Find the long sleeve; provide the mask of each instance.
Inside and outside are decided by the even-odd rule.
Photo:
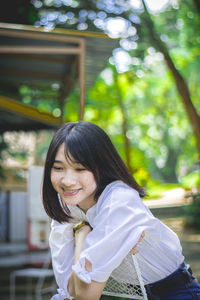
[[[92,280],[102,282],[107,280],[114,269],[118,267],[122,261],[128,254],[131,249],[138,241],[143,231],[144,231],[155,222],[156,224],[156,219],[147,210],[140,198],[138,192],[122,184],[121,186],[110,189],[108,194],[104,193],[98,200],[97,207],[96,216],[93,221],[93,230],[88,235],[85,242],[84,249],[77,264],[72,267],[74,271],[80,279],[88,283]],[[92,271],[88,272],[85,268],[85,260],[88,259],[92,265]]]
[[[50,237],[50,244],[54,271],[59,290],[60,298],[56,298],[51,300],[62,300],[67,293],[67,285],[72,269],[82,281],[89,283],[93,280],[99,282],[105,282],[113,273],[116,277],[115,270],[128,259],[130,251],[138,241],[142,233],[145,232],[145,236],[137,247],[138,250],[137,257],[143,279],[146,284],[154,282],[163,278],[174,271],[183,261],[182,249],[177,235],[151,213],[140,198],[138,192],[120,181],[115,181],[108,185],[104,190],[98,200],[96,205],[90,208],[85,215],[78,207],[74,206],[69,208],[74,216],[79,220],[84,218],[89,222],[93,229],[87,236],[84,244],[84,248],[77,263],[73,265],[74,251],[74,240],[72,228],[73,223],[60,224],[54,220],[52,223],[52,229]],[[136,275],[133,267],[133,272],[131,272],[129,278],[123,274],[122,276],[131,283]],[[92,266],[92,271],[88,272],[85,268],[86,260],[90,262]],[[62,292],[65,295],[61,296]]]
[[[51,227],[51,231],[49,239],[49,243],[51,251],[52,259],[52,264],[57,284],[59,288],[58,290],[58,294],[51,299],[60,300],[70,298],[69,294],[67,290],[67,285],[72,269],[73,260],[74,254],[74,239],[72,227],[74,224],[68,223],[61,224],[54,220],[52,220]]]

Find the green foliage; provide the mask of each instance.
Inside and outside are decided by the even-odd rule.
[[[179,188],[181,187],[181,185],[177,183],[178,184],[172,183],[162,183],[159,181],[153,180],[149,180],[147,184],[146,189],[147,197],[145,199],[149,200],[150,199],[158,199],[162,197],[163,196],[163,192],[168,191],[172,189]]]
[[[27,156],[27,150],[22,148],[23,149],[13,150],[9,150],[8,153],[10,156],[21,162],[21,163],[26,162]]]
[[[159,79],[158,85],[158,73],[160,61],[153,63],[154,68],[145,72],[142,78],[138,78],[136,74],[133,70],[125,73],[116,75],[112,66],[107,68],[98,79],[95,86],[91,89],[88,95],[85,116],[86,120],[95,122],[104,128],[110,134],[115,145],[123,158],[125,158],[122,131],[122,115],[119,106],[118,100],[119,94],[113,79],[115,75],[126,112],[129,125],[127,135],[131,144],[131,164],[134,168],[134,174],[142,185],[147,184],[151,176],[155,179],[166,182],[178,182],[177,176],[181,171],[182,166],[187,162],[187,169],[192,167],[197,158],[194,140],[187,118],[184,118],[185,113],[181,103],[177,100],[175,105],[173,100],[176,99],[176,92],[173,87],[173,83],[166,69],[162,68],[162,75]],[[146,168],[148,176],[146,176],[144,171]],[[187,153],[191,153],[190,157]],[[176,111],[174,108],[176,104]]]
[[[200,170],[196,170],[192,172],[191,172],[188,174],[184,176],[180,179],[180,182],[183,187],[187,189],[191,189],[195,187],[200,188]]]
[[[186,209],[185,211],[186,215],[186,221],[185,226],[187,227],[191,227],[200,230],[200,217],[199,219],[200,213],[200,192],[196,192],[198,193],[193,193],[187,196],[190,197],[191,197],[193,201],[192,202]]]
[[[4,154],[3,156],[4,151],[8,150],[8,144],[5,140],[2,134],[0,134],[0,177],[1,179],[5,179],[5,175],[3,169],[2,163],[4,159]]]
[[[6,171],[3,165],[4,160],[8,158],[9,157],[13,158],[23,163],[27,160],[27,150],[22,147],[11,147],[11,143],[7,140],[5,139],[4,135],[0,135],[0,176],[1,180],[6,180],[6,172],[11,174],[12,177],[19,181],[22,181],[23,175],[21,175],[19,170],[13,170],[9,171],[6,169]]]
[[[53,135],[54,132],[47,132],[44,137],[43,139],[42,137],[42,142],[38,143],[38,145],[36,149],[34,155],[35,153],[35,163],[38,165],[43,165],[45,160],[46,156],[49,146],[50,143],[52,139]]]
[[[0,15],[0,22],[14,23],[19,24],[26,24],[33,25],[38,18],[38,13],[36,7],[35,7],[32,2],[34,1],[20,0],[8,0],[3,2],[4,5],[1,6]]]
[[[39,88],[37,85],[37,88],[35,87],[24,85],[21,86],[18,91],[20,100],[22,103],[30,105],[36,107],[39,111],[43,112],[52,113],[56,116],[56,110],[59,106],[58,102],[59,94],[59,89],[56,84],[52,86],[41,84]]]
[[[174,80],[166,66],[163,56],[156,47],[155,39],[161,39],[174,62],[175,66],[187,81],[191,94],[192,101],[198,113],[200,113],[200,107],[199,103],[200,93],[199,76],[200,78],[199,57],[200,35],[199,31],[200,19],[193,1],[188,0],[171,2],[163,11],[151,14],[155,31],[154,42],[146,25],[149,20],[143,9],[136,9],[127,5],[127,1],[91,1],[87,0],[73,1],[31,1],[29,6],[22,0],[18,0],[15,13],[18,17],[18,22],[26,24],[21,17],[25,10],[31,25],[35,17],[34,11],[38,14],[35,24],[51,28],[55,26],[59,27],[85,30],[106,31],[105,20],[120,17],[126,21],[126,29],[122,36],[120,43],[123,51],[129,56],[130,60],[127,66],[127,70],[117,74],[119,68],[114,54],[104,73],[98,79],[95,86],[87,93],[85,113],[85,120],[94,122],[106,130],[111,137],[122,157],[125,161],[125,137],[130,143],[131,165],[137,180],[144,186],[152,181],[177,183],[180,177],[182,185],[192,187],[196,182],[189,178],[182,178],[182,174],[192,169],[198,158],[195,138],[184,108],[181,104]],[[27,104],[34,105],[43,111],[58,113],[58,90],[49,86],[42,86],[41,90],[33,87],[22,86],[18,95],[20,100]],[[65,109],[65,121],[76,121],[78,117],[78,90],[75,90],[68,99]],[[127,133],[123,133],[123,124],[125,118],[127,122]],[[39,149],[37,156],[45,149]]]
[[[79,98],[79,93],[78,89],[75,89],[73,93],[69,95],[67,102],[65,106],[64,115],[64,121],[66,122],[70,122],[77,121],[79,118],[79,112],[80,108],[79,105],[79,101],[76,100]]]

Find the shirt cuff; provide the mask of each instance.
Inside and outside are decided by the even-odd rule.
[[[58,293],[59,294],[55,294],[51,299],[52,300],[60,300],[69,299],[69,300],[74,298],[70,296],[67,290],[66,292],[64,289],[57,289]]]
[[[85,269],[86,261],[86,259],[92,263],[92,259],[90,259],[88,254],[84,253],[82,253],[80,258],[78,262],[74,265],[72,265],[72,269],[79,278],[79,279],[88,284],[89,284],[93,281],[92,280],[99,282],[103,282],[107,281],[111,274],[113,270],[108,270],[106,271],[102,269],[103,270],[99,270],[95,269],[94,265],[92,265],[92,271],[90,271],[90,272]],[[94,269],[96,270],[93,270]]]
[[[86,283],[89,284],[91,283],[91,275],[90,273],[92,272],[88,272],[85,268],[85,257],[82,257],[76,264],[72,266],[72,269],[75,273],[80,279],[81,280]]]

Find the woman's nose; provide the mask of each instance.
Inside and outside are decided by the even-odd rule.
[[[65,172],[64,172],[62,177],[61,180],[62,183],[67,186],[75,185],[76,183],[76,176],[73,171],[69,171],[69,170]]]

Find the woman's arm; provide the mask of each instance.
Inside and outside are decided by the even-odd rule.
[[[101,296],[103,290],[106,284],[106,282],[101,282],[93,281],[92,279],[92,282],[88,284],[79,279],[79,278],[72,270],[68,284],[68,288],[69,294],[77,300],[99,300]],[[74,262],[75,265],[78,262],[80,255],[83,250],[84,242],[86,237],[91,230],[91,229],[88,225],[84,225],[79,229],[75,231],[75,243]],[[88,272],[92,272],[92,266],[90,262],[86,259],[85,268]]]
[[[60,298],[66,297],[67,298],[70,296],[66,288],[70,276],[73,263],[74,245],[73,224],[69,223],[65,223],[61,224],[54,220],[52,220],[51,225],[51,230],[49,239],[49,243],[51,251],[52,259],[52,264],[55,277],[58,287],[58,293],[60,296]]]
[[[89,284],[93,281],[102,282],[106,282],[114,270],[121,264],[128,253],[137,253],[137,244],[143,232],[147,231],[149,226],[153,226],[154,219],[142,202],[137,192],[128,188],[120,189],[113,189],[110,194],[106,194],[106,197],[99,199],[96,208],[96,215],[91,224],[93,229],[86,237],[84,243],[84,248],[77,263],[73,263],[72,270],[82,281]],[[92,265],[92,271],[88,272],[85,267],[88,259]],[[133,271],[136,280],[137,276],[134,267]],[[141,242],[142,245],[143,240]]]
[[[73,272],[72,272],[69,280],[68,287],[69,294],[78,300],[98,300],[100,297],[105,286],[106,282],[99,282],[93,281],[89,284],[86,283],[79,279],[79,277]],[[90,226],[85,225],[84,226],[77,230],[76,229],[75,236],[75,243],[74,262],[75,265],[78,262],[80,255],[83,250],[83,247],[85,239],[87,235],[91,230]],[[137,244],[141,242],[145,235],[144,231],[140,238],[135,246],[131,249],[130,253],[134,254],[138,253],[137,248],[136,250]],[[85,265],[85,269],[89,272],[93,271],[92,270],[92,266],[91,262],[86,259]]]

